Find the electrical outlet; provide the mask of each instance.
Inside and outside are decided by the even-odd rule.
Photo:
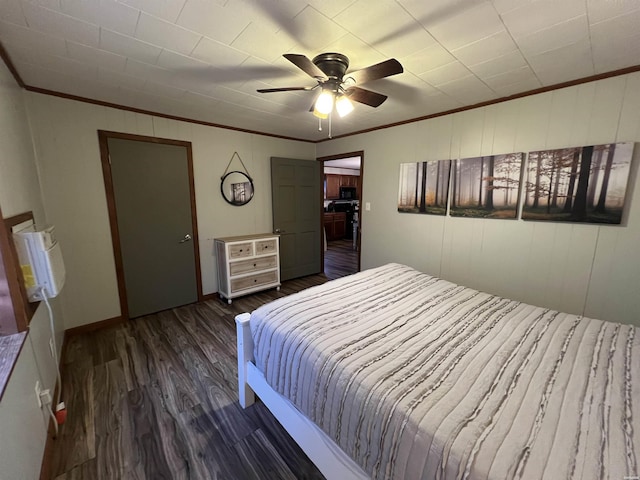
[[[52,402],[51,393],[49,389],[46,389],[41,391],[40,395],[41,399],[41,403],[42,403],[46,406],[50,406]]]
[[[35,388],[35,390],[37,401],[39,408],[42,408],[41,393],[41,386],[40,381],[36,381]]]
[[[52,336],[49,341],[49,343],[50,353],[53,358],[55,358],[55,354],[54,350],[55,350],[53,339]]]

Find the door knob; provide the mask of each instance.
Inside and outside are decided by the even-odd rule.
[[[278,228],[276,228],[274,233],[280,234],[281,233],[286,233],[286,231],[284,230],[282,230]]]
[[[183,239],[178,242],[180,243],[184,243],[188,241],[192,240],[192,238],[190,234],[186,234]]]

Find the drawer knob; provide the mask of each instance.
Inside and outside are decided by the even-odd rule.
[[[252,265],[255,267],[258,265],[255,263]]]
[[[254,279],[254,283],[257,282],[257,279]]]
[[[242,252],[243,250],[244,249],[240,249],[239,252]]]

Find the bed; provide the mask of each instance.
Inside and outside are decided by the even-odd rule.
[[[249,406],[257,394],[328,479],[557,479],[638,479],[640,446],[640,328],[596,320],[537,307],[460,286],[398,264],[389,264],[330,282],[275,301],[237,317],[240,404]]]

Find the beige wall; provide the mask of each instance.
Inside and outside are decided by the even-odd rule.
[[[55,380],[54,363],[49,352],[48,342],[51,336],[48,318],[45,307],[41,304],[31,322],[26,342],[18,359],[0,404],[0,479],[38,479],[45,442],[48,418],[37,406],[34,389],[37,380],[46,388],[53,389]],[[8,217],[32,210],[37,223],[45,223],[43,206],[23,94],[4,64],[0,61],[0,203],[4,217]],[[57,315],[56,329],[59,347],[61,345],[62,321],[56,298],[52,302]]]
[[[38,94],[29,93],[27,100],[48,220],[55,225],[65,255],[67,282],[61,296],[65,317],[65,327],[70,328],[119,316],[120,311],[107,207],[99,151],[97,129],[107,130],[188,141],[192,142],[203,290],[205,294],[218,291],[212,239],[222,236],[272,231],[270,177],[270,156],[315,159],[315,144],[286,140],[182,122]],[[253,200],[244,207],[232,207],[221,198],[219,186],[220,178],[234,152],[238,152],[253,178],[256,192]],[[241,168],[236,158],[231,167]]]
[[[640,73],[634,73],[397,127],[320,143],[316,146],[319,157],[364,149],[363,204],[370,203],[371,211],[363,210],[362,267],[367,268],[394,261],[405,263],[426,272],[479,289],[542,306],[604,319],[640,325],[640,250],[640,189],[637,171],[640,160],[640,147],[636,144],[627,207],[627,223],[623,226],[606,226],[485,219],[473,219],[397,213],[399,163],[459,158],[540,149],[628,141],[640,142]]]

